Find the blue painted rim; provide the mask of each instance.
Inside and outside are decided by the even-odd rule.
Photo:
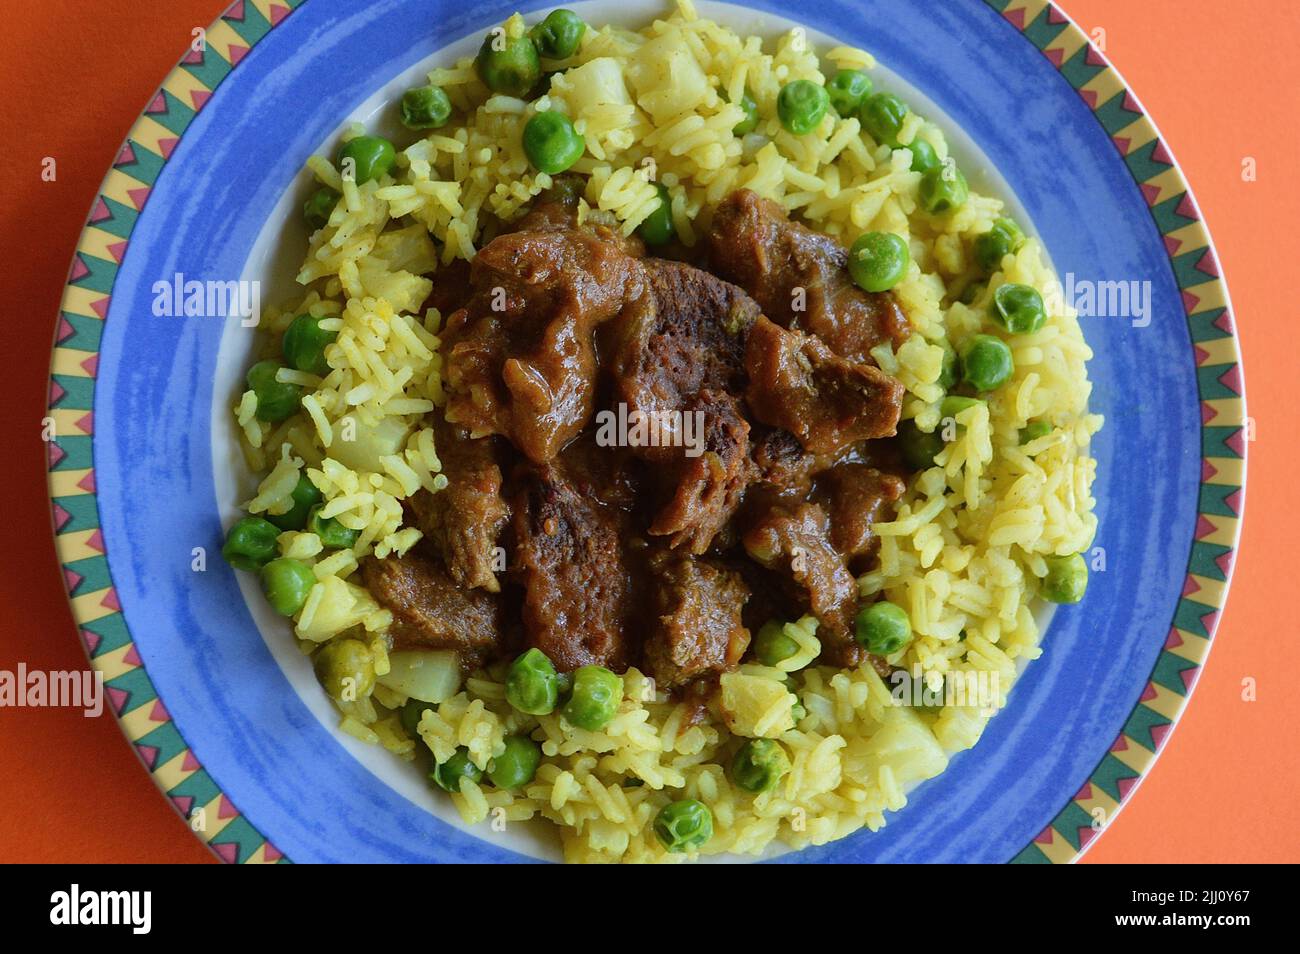
[[[444,824],[387,788],[348,755],[294,694],[263,643],[228,569],[214,565],[198,579],[189,569],[191,546],[216,544],[221,532],[210,465],[212,386],[221,322],[153,317],[151,284],[176,272],[199,279],[237,276],[271,209],[297,179],[302,161],[370,91],[451,41],[503,19],[514,5],[488,2],[469,10],[445,3],[391,0],[356,11],[341,1],[312,0],[258,43],[189,126],[140,215],[116,281],[101,345],[94,451],[100,513],[113,582],[142,660],[177,726],[210,774],[252,824],[294,861],[509,861],[520,857]],[[926,93],[983,148],[1027,208],[1062,274],[1151,281],[1154,321],[1140,330],[1114,318],[1084,321],[1093,351],[1094,409],[1108,418],[1096,443],[1099,544],[1109,553],[1109,571],[1095,576],[1084,605],[1057,615],[1044,648],[974,751],[957,756],[947,773],[917,790],[885,830],[787,856],[794,861],[1008,861],[1040,832],[1078,789],[1118,734],[1153,669],[1180,594],[1196,521],[1201,452],[1196,373],[1178,285],[1146,202],[1098,121],[1059,73],[996,12],[975,0],[942,6],[918,0],[825,3],[801,16],[812,27],[872,50],[883,64]],[[748,7],[781,15],[779,4],[755,0]]]

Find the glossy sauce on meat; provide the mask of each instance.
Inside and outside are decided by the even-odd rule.
[[[448,391],[445,421],[434,426],[448,488],[408,499],[409,517],[425,537],[407,556],[365,561],[362,579],[393,614],[395,645],[457,649],[470,666],[537,646],[563,671],[598,664],[620,672],[633,664],[702,707],[718,675],[739,665],[754,628],[771,617],[817,616],[825,663],[856,665],[866,657],[851,632],[858,601],[856,578],[876,559],[872,524],[889,518],[905,484],[896,466],[874,451],[874,441],[895,433],[903,388],[869,359],[871,346],[906,338],[907,323],[891,297],[866,295],[851,285],[839,244],[787,219],[778,206],[741,191],[722,203],[707,244],[714,275],[686,263],[646,257],[640,244],[605,227],[576,224],[577,183],[561,177],[551,195],[481,250],[463,282],[436,282],[429,305],[450,310],[441,340]],[[609,425],[639,417],[657,420],[656,442],[632,442]],[[806,290],[808,308],[791,310],[789,294],[798,285]]]
[[[442,491],[434,493],[421,489],[408,499],[408,507],[413,516],[412,522],[438,551],[452,579],[462,586],[496,592],[500,589],[496,575],[498,538],[509,515],[509,508],[502,496],[502,473],[496,458],[496,439],[492,437],[470,438],[451,425],[435,421],[436,445],[448,483]]]
[[[471,273],[475,292],[468,305],[449,317],[443,336],[449,397],[446,419],[469,429],[473,435],[504,434],[525,455],[539,464],[550,460],[587,425],[594,408],[597,368],[594,336],[596,327],[620,313],[629,294],[638,291],[642,269],[622,245],[587,230],[550,228],[504,234],[478,252]]]
[[[755,562],[779,573],[798,599],[820,622],[818,634],[822,639],[824,649],[838,665],[856,665],[863,653],[853,639],[852,620],[857,607],[857,583],[841,554],[831,544],[831,518],[819,504],[808,502],[779,502],[765,508],[755,515],[743,536],[744,550]]]
[[[876,548],[876,540],[871,527],[877,520],[888,519],[889,513],[905,490],[905,482],[895,474],[884,472],[864,462],[845,462],[835,465],[817,476],[812,499],[824,507],[830,518],[830,542],[855,573],[865,572]]]
[[[907,319],[890,293],[865,293],[852,282],[845,267],[848,253],[834,238],[813,231],[787,217],[778,204],[741,189],[726,198],[715,213],[708,239],[710,270],[741,287],[752,296],[768,318],[783,326],[815,335],[836,354],[859,362],[871,362],[870,349],[883,342],[902,343],[910,333]]]
[[[440,562],[426,553],[413,551],[402,557],[368,558],[361,565],[362,581],[379,602],[393,612],[394,620],[389,630],[395,649],[448,649],[457,651],[466,665],[481,663],[496,657],[509,646],[508,627],[501,601],[492,594],[462,586],[453,580]]]
[[[625,513],[580,490],[558,464],[525,470],[515,505],[515,559],[513,571],[524,589],[523,614],[527,642],[545,653],[561,672],[587,665],[600,665],[622,672],[632,659],[629,635],[634,587],[626,541],[630,527]]]
[[[847,360],[832,353],[817,337],[785,329],[762,317],[750,332],[745,359],[750,381],[745,394],[756,418],[794,434],[808,452],[833,455],[856,443],[895,435],[904,391],[902,385],[876,367]]]
[[[657,554],[650,560],[653,594],[653,623],[644,645],[643,656],[648,672],[664,687],[678,687],[708,673],[735,668],[749,644],[750,635],[741,618],[750,594],[739,573],[713,561],[696,559],[669,551]]]

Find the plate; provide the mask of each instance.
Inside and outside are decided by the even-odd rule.
[[[344,121],[369,118],[433,64],[474,48],[485,29],[518,8],[526,14],[543,4],[430,0],[241,0],[206,31],[204,49],[190,49],[132,128],[95,201],[69,272],[53,354],[49,406],[58,436],[50,445],[49,475],[58,551],[81,636],[125,733],[166,796],[219,857],[230,862],[423,861],[513,862],[555,856],[547,841],[530,831],[469,831],[406,765],[337,733],[332,711],[284,629],[218,556],[223,524],[247,490],[227,411],[253,336],[234,319],[168,317],[155,282],[265,278],[267,302],[283,284],[285,243],[296,244],[291,211],[307,192],[303,160],[332,146]],[[1245,478],[1244,387],[1228,295],[1207,229],[1167,145],[1123,80],[1059,8],[1042,0],[828,0],[800,15],[816,43],[820,34],[873,51],[890,83],[957,138],[962,159],[1031,221],[1075,301],[1107,303],[1080,322],[1094,352],[1092,408],[1108,421],[1096,440],[1099,559],[1084,603],[1055,614],[1043,648],[977,746],[914,792],[884,830],[781,856],[795,862],[1069,862],[1082,854],[1148,772],[1190,695],[1211,643],[1232,571]],[[773,0],[699,4],[700,13],[749,32],[773,33],[788,23]],[[657,1],[571,3],[588,22],[642,23],[667,9]]]

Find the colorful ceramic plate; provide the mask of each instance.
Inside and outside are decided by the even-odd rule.
[[[340,737],[331,711],[284,630],[217,556],[222,523],[244,491],[226,409],[252,340],[236,321],[156,316],[154,282],[284,275],[275,250],[308,186],[300,170],[307,155],[330,146],[344,120],[368,118],[438,58],[471,49],[487,26],[537,2],[418,0],[242,0],[207,31],[205,50],[188,52],[137,122],[105,181],[75,255],[58,325],[49,405],[60,437],[50,447],[50,482],[61,559],[82,637],[128,737],[162,789],[220,857],[229,861],[512,860],[549,856],[546,844],[527,833],[467,832],[397,759]],[[1064,281],[1083,291],[1129,281],[1148,309],[1082,319],[1092,349],[1093,405],[1108,421],[1094,445],[1104,572],[1094,573],[1085,603],[1055,615],[1044,648],[978,746],[917,791],[883,831],[784,856],[784,860],[1059,862],[1077,858],[1146,773],[1186,702],[1209,647],[1230,577],[1245,479],[1242,380],[1229,303],[1208,233],[1167,146],[1124,82],[1058,8],[1041,0],[827,0],[801,13],[810,29],[871,50],[914,103],[959,136],[963,165],[1007,186],[1044,241]],[[776,32],[785,3],[751,0],[743,6],[701,3],[701,12],[747,31]],[[665,8],[656,1],[572,3],[587,21],[642,22]]]

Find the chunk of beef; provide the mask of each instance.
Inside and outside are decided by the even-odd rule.
[[[751,410],[760,421],[792,432],[809,452],[832,455],[859,441],[894,435],[900,413],[904,386],[874,366],[850,362],[833,354],[818,338],[782,328],[763,317],[751,329],[746,348],[746,365],[750,378],[746,394]]]
[[[651,522],[649,533],[669,537],[672,546],[687,546],[693,553],[704,553],[735,509],[755,470],[748,458],[748,429],[738,397],[745,382],[744,360],[746,335],[760,315],[757,305],[739,289],[687,264],[647,259],[644,292],[609,327],[613,394],[626,407],[629,424],[642,423],[645,440],[638,434],[635,454],[665,466],[666,500]]]
[[[807,491],[811,489],[811,478],[819,459],[804,449],[797,437],[783,428],[770,428],[754,441],[752,456],[758,471],[757,479],[776,488]]]
[[[426,276],[432,281],[432,289],[421,307],[421,315],[430,308],[437,308],[444,320],[467,304],[472,292],[470,281],[470,263],[463,259],[455,259],[447,263],[440,263],[436,271]]]
[[[436,560],[413,549],[404,556],[391,556],[384,559],[368,558],[360,564],[363,584],[380,604],[392,612],[394,619],[389,631],[395,649],[449,649],[458,651],[463,668],[471,668],[496,655],[505,640],[505,622],[499,597],[480,590],[468,589],[456,583]]]
[[[598,371],[593,336],[595,327],[617,314],[641,280],[641,268],[622,246],[588,230],[549,228],[504,234],[478,252],[471,269],[475,293],[467,306],[450,317],[443,336],[449,392],[447,419],[467,427],[473,435],[504,434],[534,462],[550,461],[586,424],[592,413]]]
[[[660,444],[638,448],[638,453],[653,461],[679,458],[682,435],[675,424],[703,390],[742,394],[745,380],[744,358],[747,333],[760,314],[758,307],[743,291],[694,267],[679,263],[648,259],[644,263],[646,273],[645,294],[636,299],[609,328],[611,339],[609,366],[615,398],[627,406],[630,421],[639,415],[657,424]]]
[[[513,523],[516,541],[513,571],[525,590],[523,618],[527,643],[543,651],[560,671],[571,671],[583,665],[601,665],[620,673],[629,664],[630,612],[634,594],[622,538],[628,533],[626,514],[582,493],[555,464],[529,469],[521,478],[523,487],[515,501]]]
[[[670,488],[667,501],[656,512],[647,531],[652,535],[667,536],[672,547],[686,546],[692,553],[699,554],[708,550],[714,538],[735,512],[756,472],[755,466],[749,456],[749,425],[742,415],[739,400],[728,393],[705,390],[688,406],[687,413],[698,416],[703,432],[698,455],[690,449],[681,449],[679,458],[663,473]]]
[[[563,472],[580,495],[593,498],[603,505],[625,511],[632,511],[643,503],[644,463],[627,447],[603,445],[597,441],[597,429],[589,428],[563,449],[559,458]]]
[[[813,499],[822,504],[830,516],[831,528],[830,542],[854,570],[862,573],[868,568],[863,564],[873,553],[876,540],[871,528],[878,519],[892,517],[895,507],[905,488],[905,482],[895,475],[883,472],[867,464],[848,462],[831,468],[818,476]]]
[[[812,492],[815,475],[833,466],[843,458],[845,454],[815,454],[805,449],[797,436],[782,428],[772,428],[759,425],[757,437],[753,438],[751,455],[757,469],[754,490],[758,495],[770,498],[774,495],[794,499],[804,499]]]
[[[818,619],[824,657],[839,665],[856,665],[864,655],[852,636],[852,622],[858,600],[858,588],[842,557],[830,543],[830,518],[821,505],[806,503],[773,505],[752,521],[743,536],[743,545],[750,557],[763,566],[780,573],[808,611]]]
[[[745,289],[758,303],[766,316],[782,325],[818,335],[839,356],[862,362],[871,361],[869,350],[882,342],[902,343],[909,334],[909,323],[891,293],[865,293],[854,284],[846,269],[848,253],[836,240],[790,220],[780,206],[747,190],[738,190],[726,198],[715,213],[708,239],[712,271]]]
[[[643,649],[645,666],[661,687],[678,687],[710,672],[720,672],[735,668],[749,644],[749,633],[742,621],[742,612],[750,593],[739,574],[710,562],[669,552],[657,554],[650,562],[654,577],[652,603],[655,619]]]
[[[435,443],[447,482],[446,487],[435,494],[421,488],[407,500],[414,517],[414,524],[439,551],[454,581],[464,586],[498,592],[500,587],[494,571],[498,568],[497,543],[499,534],[509,516],[509,508],[502,495],[502,473],[495,456],[492,437],[471,438],[458,434],[456,428],[435,420]]]

